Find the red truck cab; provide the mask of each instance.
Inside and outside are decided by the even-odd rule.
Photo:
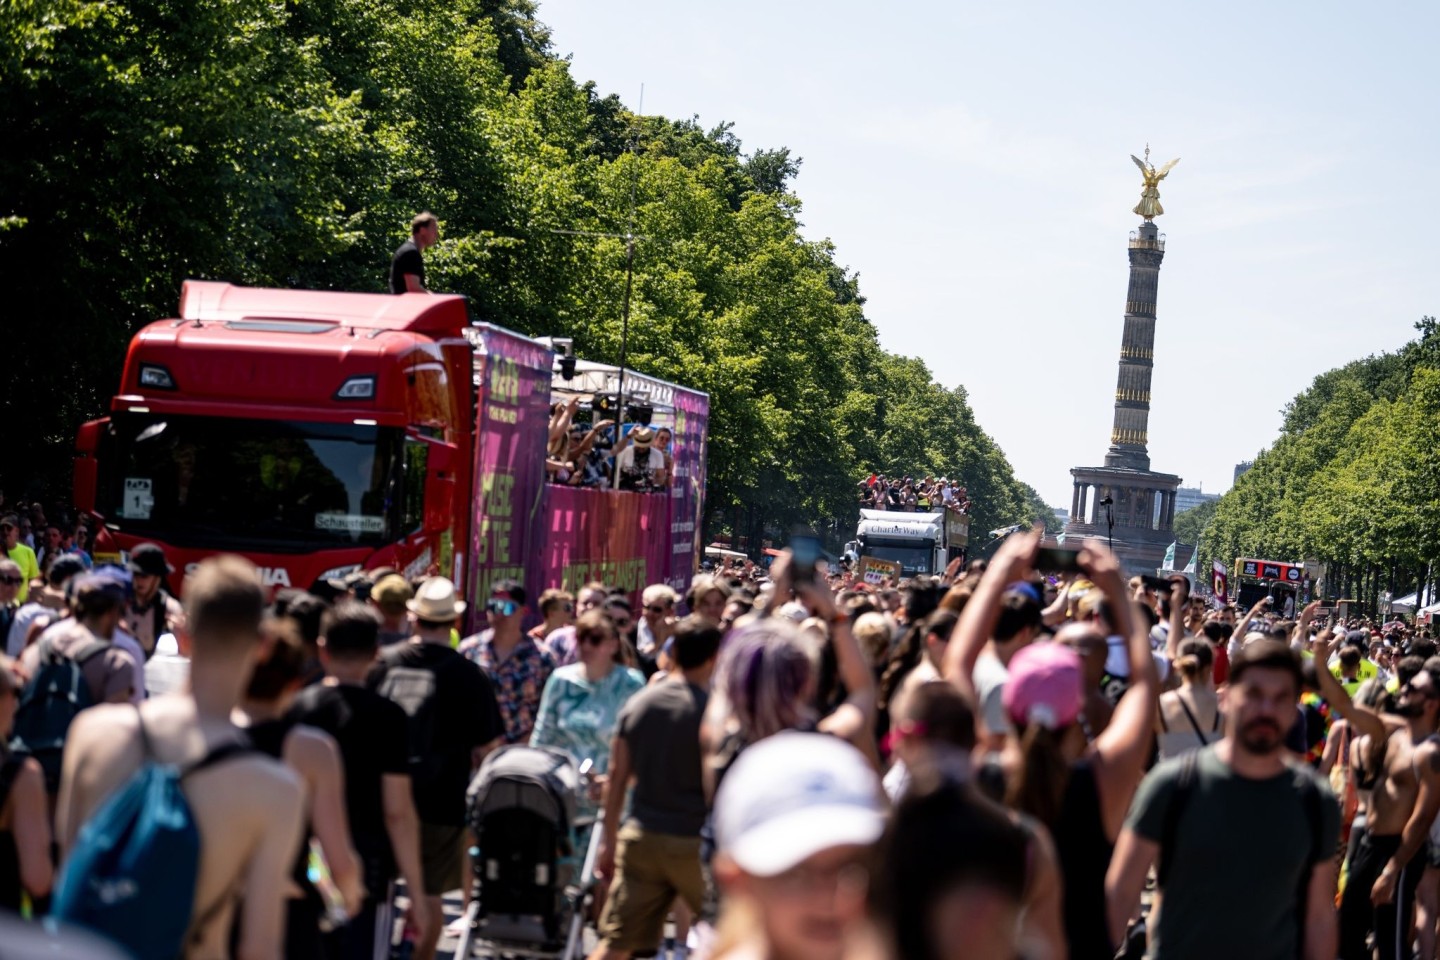
[[[182,291],[178,318],[151,323],[133,338],[109,417],[83,425],[77,438],[76,502],[96,520],[96,559],[115,559],[142,542],[159,543],[178,571],[221,551],[242,553],[258,564],[268,585],[301,587],[363,568],[392,565],[409,575],[452,574],[457,545],[466,544],[473,422],[472,347],[462,333],[470,323],[464,297],[418,294],[387,296],[322,291],[270,290],[187,280]]]

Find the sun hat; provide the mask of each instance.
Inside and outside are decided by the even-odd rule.
[[[1083,668],[1079,655],[1067,645],[1050,642],[1032,643],[1018,651],[1009,662],[1009,673],[1003,689],[1002,700],[1008,716],[1018,726],[1037,724],[1051,730],[1059,730],[1074,722],[1079,715],[1083,700]]]
[[[406,602],[407,609],[422,620],[440,622],[454,620],[464,613],[467,604],[457,598],[456,588],[453,582],[443,577],[432,577],[423,582],[412,599]]]
[[[747,874],[765,877],[781,874],[821,851],[840,846],[873,844],[881,837],[885,824],[880,782],[872,767],[858,750],[838,738],[816,733],[784,732],[764,739],[742,751],[720,786],[714,809],[717,851],[727,855]]]
[[[636,426],[630,433],[630,440],[637,446],[643,446],[648,445],[654,440],[654,433],[649,427],[643,426]]]

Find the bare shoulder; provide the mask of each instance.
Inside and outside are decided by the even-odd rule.
[[[304,795],[303,781],[298,773],[277,760],[259,753],[246,753],[191,773],[186,779],[186,793],[202,821],[219,812],[227,823],[252,823],[262,826],[274,816],[287,814],[300,806]]]
[[[284,748],[287,761],[293,761],[303,770],[330,763],[331,758],[339,758],[338,745],[331,735],[317,728],[301,724],[294,727],[287,736]]]
[[[1433,738],[1428,738],[1417,745],[1414,752],[1413,761],[1416,768],[1427,772],[1433,776],[1440,776],[1440,742]]]
[[[66,741],[66,752],[73,751],[83,756],[93,754],[99,762],[126,752],[123,748],[132,744],[138,747],[138,723],[140,715],[135,706],[130,704],[101,704],[86,709],[77,714],[68,731]]]
[[[38,761],[32,757],[26,757],[20,764],[15,780],[17,786],[23,783],[33,782],[43,788],[43,769]]]

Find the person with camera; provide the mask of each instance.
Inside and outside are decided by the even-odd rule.
[[[1133,792],[1142,777],[1151,751],[1159,682],[1144,621],[1134,615],[1116,557],[1100,543],[1088,540],[1070,561],[1087,575],[1106,599],[1113,628],[1125,640],[1130,684],[1117,702],[1109,726],[1091,741],[1080,723],[1085,687],[1084,667],[1078,654],[1061,642],[1028,643],[1010,655],[1001,703],[1008,722],[1005,756],[1013,759],[1006,792],[1006,804],[1043,824],[1053,836],[1063,879],[1064,936],[1074,957],[1113,956],[1113,943],[1105,922],[1105,874]],[[1041,531],[1014,534],[1001,546],[962,613],[945,656],[945,677],[978,703],[980,654],[1008,609],[1013,584],[1027,584],[1036,563]]]

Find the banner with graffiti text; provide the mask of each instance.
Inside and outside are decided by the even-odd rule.
[[[457,579],[468,580],[467,596],[479,607],[489,595],[491,582],[514,578],[528,587],[543,580],[542,547],[544,541],[546,444],[548,436],[552,352],[533,341],[492,325],[469,328],[479,372],[478,413],[470,568],[459,572]],[[533,604],[540,591],[528,589]],[[484,617],[477,608],[471,618]]]
[[[538,581],[546,588],[561,588],[576,594],[589,580],[624,589],[639,615],[641,591],[649,584],[671,579],[671,554],[669,498],[662,494],[622,492],[551,485],[548,491],[549,528],[543,539],[542,573]]]

